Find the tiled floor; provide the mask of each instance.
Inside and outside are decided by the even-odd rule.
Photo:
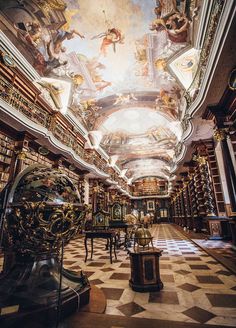
[[[82,236],[72,241],[65,247],[64,266],[74,271],[84,270],[91,284],[95,285],[103,291],[107,299],[106,314],[127,317],[166,320],[170,320],[174,322],[207,324],[211,325],[236,326],[236,276],[222,265],[208,253],[197,245],[211,249],[216,245],[216,252],[225,258],[231,258],[234,262],[235,253],[229,249],[228,243],[215,241],[197,240],[198,245],[186,237],[177,226],[167,224],[155,225],[151,230],[154,240],[154,245],[163,250],[160,262],[161,279],[165,286],[160,292],[138,293],[131,290],[128,283],[130,272],[129,254],[123,248],[117,250],[117,259],[111,265],[108,252],[105,248],[105,240],[94,240],[94,253],[93,260],[84,261],[85,256],[84,241]],[[2,262],[2,256],[0,256],[0,267]]]
[[[118,249],[117,254],[117,260],[110,264],[108,253],[105,249],[105,240],[95,240],[94,254],[93,259],[84,263],[85,250],[82,237],[74,240],[66,247],[64,263],[66,267],[76,271],[81,269],[86,272],[91,283],[102,289],[107,298],[106,314],[125,316],[130,316],[138,318],[149,318],[206,324],[213,325],[236,326],[236,276],[229,271],[203,250],[185,236],[172,225],[168,224],[155,225],[151,230],[155,246],[163,250],[160,263],[161,278],[164,284],[163,290],[159,292],[139,293],[132,291],[128,283],[130,272],[129,257],[125,249]]]

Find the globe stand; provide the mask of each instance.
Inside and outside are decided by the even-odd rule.
[[[163,288],[163,284],[160,278],[159,263],[159,259],[162,254],[162,250],[153,247],[153,238],[149,230],[142,227],[136,230],[134,238],[134,246],[133,251],[129,252],[131,267],[131,278],[129,282],[130,287],[135,291],[140,292],[158,291]],[[149,244],[151,244],[151,248],[150,249]]]
[[[9,273],[0,279],[0,296],[1,320],[8,322],[9,318],[14,321],[19,319],[24,320],[28,319],[43,323],[55,321],[55,317],[62,319],[75,311],[80,307],[88,303],[90,288],[86,277],[82,274],[79,276],[74,272],[63,269],[60,277],[60,264],[56,256],[36,256],[36,257],[17,255],[16,260]],[[60,285],[61,278],[61,287]]]
[[[149,244],[151,244],[152,249],[154,249],[153,242],[153,237],[134,237],[134,243],[133,247],[134,251],[140,251],[140,247],[142,251],[147,250],[149,250]]]
[[[159,291],[163,288],[163,284],[160,277],[159,264],[159,259],[163,250],[161,250],[154,248],[149,250],[139,251],[135,250],[129,252],[131,267],[131,277],[129,281],[129,285],[134,291],[141,292]]]
[[[85,215],[85,207],[81,204],[79,193],[69,178],[59,171],[38,164],[30,166],[19,174],[13,183],[6,188],[1,206],[0,239],[5,255],[4,270],[0,278],[0,322],[8,324],[16,324],[16,328],[33,322],[45,324],[48,328],[48,323],[55,323],[55,317],[58,325],[60,320],[75,311],[80,307],[89,302],[90,286],[87,279],[82,273],[78,274],[72,271],[63,269],[63,260],[64,244],[68,243],[76,234]],[[61,248],[61,260],[58,259]]]

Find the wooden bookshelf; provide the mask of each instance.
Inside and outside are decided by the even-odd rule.
[[[6,135],[1,132],[0,133],[0,191],[3,189],[9,180],[10,166],[12,159],[14,148],[15,141],[13,139]]]
[[[226,212],[224,198],[221,182],[220,174],[218,165],[217,161],[213,141],[211,144],[210,142],[206,144],[208,153],[208,158],[210,177],[211,182],[213,193],[214,191],[214,197],[216,209],[216,215],[221,216],[225,216]]]

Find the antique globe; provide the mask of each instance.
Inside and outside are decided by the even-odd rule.
[[[13,183],[7,198],[8,199],[4,224],[3,243],[5,270],[4,274],[0,281],[0,307],[10,306],[16,302],[19,306],[18,315],[33,312],[40,313],[41,309],[47,313],[49,308],[52,312],[51,316],[55,317],[54,312],[58,310],[58,301],[57,296],[60,289],[60,311],[61,315],[76,311],[79,305],[88,302],[90,289],[87,279],[82,272],[73,272],[63,268],[63,254],[64,246],[76,235],[85,216],[85,207],[81,204],[79,192],[69,178],[58,170],[47,167],[43,165],[36,164],[28,167],[19,174]]]
[[[33,165],[24,170],[21,174],[18,175],[11,189],[9,196],[7,219],[7,239],[6,241],[7,245],[18,253],[27,254],[34,254],[58,253],[63,240],[64,246],[76,234],[85,215],[84,207],[81,204],[79,192],[67,176],[59,171],[42,165]]]
[[[142,228],[138,228],[135,232],[134,239],[134,248],[135,248],[137,242],[138,248],[140,247],[138,246],[142,246],[143,248],[147,247],[151,243],[152,247],[153,246],[152,241],[153,237],[152,237],[150,232],[147,228],[141,227]]]

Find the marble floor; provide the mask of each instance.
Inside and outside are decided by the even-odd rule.
[[[102,290],[107,299],[106,315],[110,315],[114,322],[114,315],[118,317],[154,319],[172,321],[175,325],[183,323],[191,325],[190,323],[197,323],[201,325],[215,325],[236,327],[236,275],[220,263],[216,258],[211,256],[211,250],[215,249],[224,259],[230,258],[234,265],[235,251],[230,250],[230,244],[217,241],[197,240],[191,241],[191,237],[172,224],[159,224],[150,228],[154,241],[154,246],[163,250],[160,260],[160,267],[161,279],[165,286],[160,292],[151,292],[141,293],[135,292],[129,287],[130,269],[129,255],[125,249],[121,247],[117,251],[117,258],[111,265],[109,254],[105,247],[105,240],[99,239],[94,240],[94,251],[93,260],[88,259],[86,263],[84,261],[85,257],[84,236],[79,236],[73,240],[65,247],[64,260],[64,267],[77,272],[82,270],[86,273],[91,285],[95,285]],[[0,253],[0,270],[3,260]]]
[[[85,256],[84,241],[82,236],[73,240],[65,247],[64,266],[74,271],[83,270],[87,275],[91,284],[101,288],[107,299],[106,314],[142,318],[147,318],[167,320],[178,322],[207,324],[211,325],[236,326],[236,276],[222,265],[218,261],[189,239],[171,224],[160,224],[152,227],[151,232],[154,239],[154,245],[163,251],[160,261],[161,278],[165,287],[159,292],[138,293],[131,290],[128,281],[130,277],[130,267],[129,256],[126,250],[121,248],[117,252],[117,259],[110,264],[109,254],[105,249],[105,241],[101,239],[94,240],[94,251],[93,260],[84,261]]]

